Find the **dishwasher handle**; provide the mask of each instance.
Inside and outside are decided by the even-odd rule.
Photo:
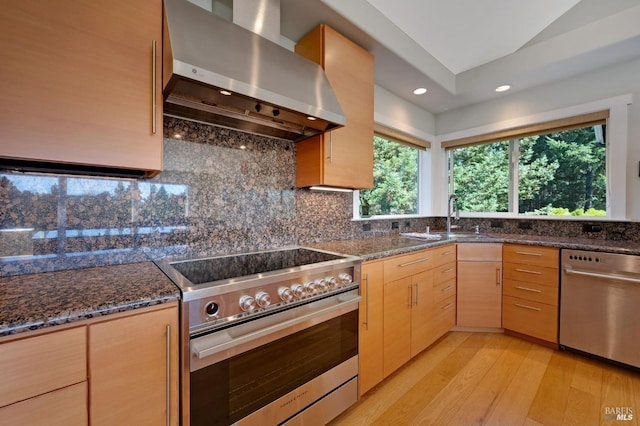
[[[583,276],[595,278],[606,279],[610,279],[627,282],[633,283],[640,284],[640,278],[637,278],[619,275],[613,274],[601,273],[585,271],[576,270],[569,268],[565,268],[564,271],[566,274]]]

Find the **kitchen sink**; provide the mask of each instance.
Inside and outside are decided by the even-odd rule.
[[[489,235],[471,232],[471,233],[460,232],[456,232],[448,233],[444,232],[442,233],[401,233],[400,235],[403,237],[424,240],[441,240],[445,239],[462,240],[478,240],[487,238],[491,238]]]

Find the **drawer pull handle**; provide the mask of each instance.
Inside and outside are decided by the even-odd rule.
[[[455,252],[451,251],[447,251],[442,253],[443,256],[451,255]]]
[[[497,267],[496,270],[496,286],[501,286],[502,284],[502,274],[501,267]]]
[[[538,256],[538,257],[542,256],[542,253],[533,252],[523,251],[516,251],[516,254],[524,255],[529,256]]]
[[[454,271],[454,268],[449,268],[447,269],[442,271],[442,274],[450,273]]]
[[[522,290],[537,293],[542,293],[542,290],[529,288],[520,286],[516,286],[516,288]]]
[[[537,275],[541,275],[542,273],[538,271],[534,271],[523,269],[517,268],[516,271],[518,272],[532,274]]]
[[[400,264],[399,267],[404,267],[419,263],[424,262],[430,260],[430,258],[423,258]]]
[[[541,311],[541,308],[529,306],[527,305],[516,303],[515,302],[515,306],[531,310],[537,311]]]
[[[450,285],[446,287],[441,289],[442,292],[445,292],[450,290],[454,288],[452,287],[454,286]]]
[[[453,303],[449,303],[440,309],[444,310],[447,310],[453,307]]]

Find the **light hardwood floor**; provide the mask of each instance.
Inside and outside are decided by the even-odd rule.
[[[564,351],[557,351],[501,333],[483,333],[451,332],[363,396],[357,404],[333,421],[330,425],[477,425],[617,425],[640,425],[640,373]],[[632,420],[617,420],[609,414],[617,408],[631,416]]]

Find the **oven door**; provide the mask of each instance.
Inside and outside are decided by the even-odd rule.
[[[308,408],[310,413],[325,413],[325,423],[357,400],[358,344],[358,303],[360,298],[356,289],[220,331],[191,339],[190,386],[190,425],[203,425],[255,424],[264,425],[278,424],[288,419],[293,423],[301,411]]]

